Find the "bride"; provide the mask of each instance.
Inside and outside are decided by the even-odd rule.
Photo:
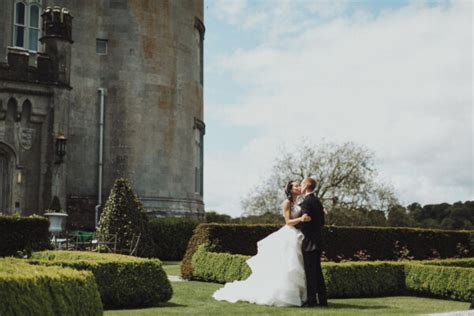
[[[258,253],[246,261],[252,272],[246,280],[228,283],[222,288],[216,291],[212,296],[217,300],[224,300],[232,303],[243,301],[264,305],[283,306],[301,306],[306,300],[306,282],[301,245],[303,238],[303,234],[293,226],[304,221],[312,221],[307,214],[301,215],[301,209],[295,200],[301,193],[300,184],[296,181],[289,181],[285,188],[286,198],[282,205],[286,225],[257,243]]]

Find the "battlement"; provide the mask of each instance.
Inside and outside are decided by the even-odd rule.
[[[47,7],[42,15],[43,19],[43,33],[40,40],[44,45],[44,52],[32,53],[26,49],[11,47],[7,47],[7,63],[0,63],[0,79],[36,83],[60,85],[61,86],[69,86],[70,70],[70,60],[72,37],[72,17],[67,9],[58,7]]]
[[[40,39],[43,43],[46,38],[53,38],[62,39],[68,41],[72,44],[72,20],[73,18],[70,13],[66,8],[61,8],[56,6],[52,8],[47,6],[42,15],[43,21],[43,37]]]
[[[32,83],[53,84],[61,84],[56,81],[54,76],[51,58],[48,55],[41,53],[32,54],[27,50],[19,48],[7,47],[7,63],[0,63],[0,80],[6,80],[28,82]]]

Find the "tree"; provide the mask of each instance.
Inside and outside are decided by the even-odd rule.
[[[376,181],[377,172],[374,166],[374,158],[373,153],[363,147],[350,142],[341,145],[328,143],[316,146],[307,142],[302,144],[297,151],[291,152],[287,151],[277,158],[270,174],[266,181],[258,186],[241,202],[246,214],[280,213],[283,199],[283,187],[290,180],[302,180],[306,177],[314,177],[318,183],[316,194],[322,201],[328,211],[336,206],[352,210],[363,208],[370,210],[378,210],[387,211],[391,206],[396,205],[398,201],[391,187]]]
[[[115,182],[102,213],[97,229],[99,235],[107,236],[117,234],[117,249],[129,249],[131,245],[133,235],[141,235],[141,240],[148,239],[148,220],[143,206],[140,200],[133,192],[130,185],[127,180],[123,178],[119,178]],[[141,253],[143,254],[144,248],[141,246]],[[140,244],[148,244],[148,241]]]
[[[206,211],[206,222],[209,223],[230,223],[232,222],[232,218],[230,215],[224,214],[220,214],[215,211]]]
[[[400,205],[396,205],[392,207],[391,207],[388,212],[388,222],[389,226],[394,227],[410,227],[414,225],[414,223],[412,219],[409,215],[404,207]]]

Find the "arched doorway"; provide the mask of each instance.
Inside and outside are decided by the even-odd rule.
[[[12,177],[13,175],[14,153],[11,148],[7,144],[0,142],[0,212],[10,213],[12,210],[12,206],[11,202],[12,198]]]

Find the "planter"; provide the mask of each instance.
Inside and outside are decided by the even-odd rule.
[[[63,213],[45,213],[44,216],[48,217],[50,225],[49,226],[49,230],[52,234],[56,234],[61,232],[65,229],[65,225],[67,214]]]

